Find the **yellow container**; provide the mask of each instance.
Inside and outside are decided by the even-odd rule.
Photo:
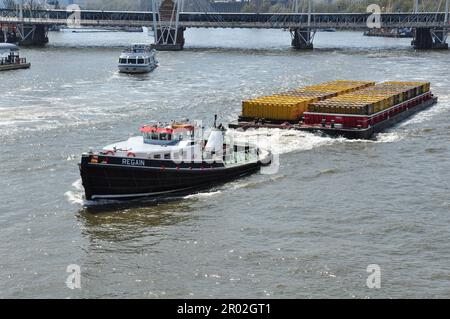
[[[386,99],[387,95],[379,94],[379,92],[366,92],[362,94],[361,91],[368,90],[374,87],[375,82],[367,81],[359,81],[337,80],[316,85],[308,86],[290,91],[248,100],[242,102],[242,116],[252,118],[264,118],[270,120],[296,120],[300,118],[304,112],[308,110],[316,112],[341,113],[347,112],[351,114],[355,113],[359,114],[365,110],[367,105]]]

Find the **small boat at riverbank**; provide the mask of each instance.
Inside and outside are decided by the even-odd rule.
[[[66,27],[53,26],[48,30],[51,31],[65,32],[76,33],[94,33],[103,32],[101,33],[110,32],[127,32],[140,33],[144,32],[144,31],[143,27],[125,27],[127,26],[121,27],[97,27],[93,28],[85,27]]]
[[[141,44],[136,44],[131,47],[123,51],[119,58],[119,62],[118,66],[120,73],[126,73],[133,74],[146,73],[150,72],[157,67],[158,63],[156,59],[156,51],[152,49],[149,45]]]
[[[105,199],[128,199],[152,196],[166,196],[174,194],[186,194],[257,172],[261,166],[269,165],[271,161],[271,153],[248,143],[239,144],[227,141],[225,137],[225,129],[214,127],[204,132],[201,126],[184,121],[167,125],[157,124],[142,126],[140,130],[141,134],[124,141],[108,145],[100,149],[83,154],[79,165],[82,182],[87,200]]]
[[[412,28],[395,28],[391,29],[372,29],[368,30],[363,33],[364,36],[380,37],[401,38],[413,38],[414,34]]]
[[[7,43],[0,43],[0,71],[14,70],[21,69],[25,69],[30,68],[31,64],[27,62],[26,58],[21,58],[19,54],[20,50],[18,46],[13,44]]]

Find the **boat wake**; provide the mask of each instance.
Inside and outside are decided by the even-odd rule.
[[[392,143],[400,141],[404,138],[404,134],[398,131],[378,133],[375,140],[349,139],[342,137],[336,138],[323,136],[316,134],[294,130],[272,129],[260,129],[256,130],[249,130],[244,132],[237,130],[233,132],[237,138],[235,139],[240,141],[244,140],[257,145],[259,148],[270,150],[272,153],[281,155],[300,151],[307,151],[326,146],[354,143]]]
[[[376,140],[372,142],[377,143],[392,143],[397,142],[403,139],[405,135],[400,133],[401,132],[388,132],[384,133],[378,133],[376,136]]]
[[[325,137],[310,133],[295,130],[273,129],[264,129],[252,130],[250,129],[246,131],[230,130],[236,140],[241,142],[243,141],[251,143],[256,145],[260,148],[268,150],[275,154],[285,154],[297,151],[306,151],[322,146],[329,145],[335,142],[337,140],[330,137]]]
[[[215,196],[220,194],[223,192],[220,190],[216,190],[218,191],[203,192],[187,195],[181,198],[186,199],[196,199],[207,198]]]
[[[103,205],[113,205],[121,202],[117,200],[103,199],[99,200],[92,201],[94,200],[86,200],[84,196],[84,190],[82,184],[82,179],[77,179],[72,185],[72,190],[68,191],[64,194],[66,199],[70,204],[83,206],[87,207]]]
[[[442,114],[445,110],[449,111],[448,104],[450,97],[446,96],[439,96],[439,100],[438,104],[435,105],[430,108],[419,113],[414,115],[413,117],[400,124],[399,127],[404,127],[413,124],[419,124],[430,121],[435,117]]]
[[[72,204],[83,205],[85,201],[84,199],[83,192],[82,182],[80,178],[73,183],[72,184],[73,190],[68,191],[64,194],[66,198],[67,201]]]
[[[70,204],[82,206],[87,207],[106,206],[113,205],[119,205],[124,203],[123,201],[111,199],[86,200],[84,196],[84,190],[82,184],[82,180],[78,178],[72,185],[72,190],[67,191],[64,195],[66,199]],[[220,190],[213,190],[211,191],[206,191],[188,195],[184,196],[174,196],[170,197],[171,200],[184,199],[198,199],[207,198],[221,194],[223,192]],[[154,203],[160,200],[162,201],[170,198],[145,197],[147,198],[141,198],[128,201],[128,203],[138,203],[143,204]]]
[[[280,174],[276,174],[272,175],[270,174],[266,175],[262,174],[256,179],[252,178],[248,178],[239,180],[236,180],[228,184],[227,185],[227,189],[234,190],[256,188],[262,185],[264,185],[271,182],[275,182],[279,180],[283,179],[287,176],[286,175]]]

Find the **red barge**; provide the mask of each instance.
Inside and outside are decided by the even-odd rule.
[[[347,102],[351,99],[357,98],[369,92],[375,92],[387,84],[381,83],[377,89],[377,85],[355,90],[350,93],[338,94],[331,98],[319,99],[319,102],[311,102],[300,116],[295,120],[270,119],[245,116],[246,114],[240,116],[238,122],[229,124],[230,128],[250,129],[267,128],[291,129],[323,134],[329,136],[353,139],[371,139],[374,134],[382,131],[431,106],[437,102],[437,98],[429,90],[429,83],[424,83],[421,89],[410,89],[400,93],[388,94],[382,108],[378,104],[357,102],[353,104]],[[378,101],[378,97],[370,100]],[[346,113],[361,113],[359,114],[344,114]],[[390,84],[399,82],[385,82]],[[419,82],[404,82],[408,83],[421,83]],[[342,106],[345,100],[345,107]]]

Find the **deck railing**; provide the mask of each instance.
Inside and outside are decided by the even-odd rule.
[[[5,65],[22,64],[27,64],[27,62],[26,58],[13,58],[15,59],[7,58],[0,58],[0,65]]]

